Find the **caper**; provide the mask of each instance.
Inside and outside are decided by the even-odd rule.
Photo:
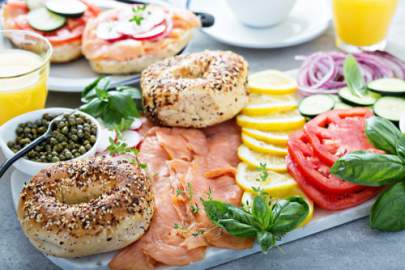
[[[53,156],[51,161],[53,162],[57,162],[61,160],[56,156]]]
[[[84,154],[86,151],[85,147],[84,146],[80,146],[80,148],[78,150],[80,154]]]
[[[89,144],[85,144],[84,146],[86,150],[89,150],[93,147]]]
[[[63,134],[68,134],[69,132],[69,128],[66,126],[64,126],[61,131]]]

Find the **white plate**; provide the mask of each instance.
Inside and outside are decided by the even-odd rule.
[[[100,75],[92,71],[88,62],[83,56],[81,59],[69,63],[59,64],[52,64],[48,81],[48,87],[50,91],[71,92],[81,92],[84,88],[87,85],[96,79]],[[123,5],[125,5],[119,2],[106,0],[92,0],[91,3],[96,5],[104,10],[118,7]],[[133,76],[111,76],[112,82],[117,83],[117,82],[131,78]]]
[[[366,216],[368,215],[374,199],[359,206],[346,210],[334,212],[329,212],[318,209],[315,212],[315,216],[309,224],[302,228],[297,229],[285,236],[279,244],[287,243],[331,228]],[[212,248],[208,249],[205,259],[182,268],[183,269],[204,269],[218,265],[243,257],[259,252],[260,250],[259,246],[255,245],[252,249],[240,250],[236,250]],[[47,256],[54,264],[65,270],[109,270],[108,264],[115,252],[108,253],[74,259],[70,259]],[[11,173],[11,190],[14,206],[17,208],[19,196],[25,182],[29,181],[30,177],[16,170]],[[175,267],[160,267],[160,269],[180,269]]]
[[[266,28],[253,28],[244,25],[238,21],[228,6],[225,0],[207,0],[201,1],[195,0],[190,3],[190,9],[196,11],[202,11],[210,13],[215,16],[215,22],[214,26],[203,29],[204,32],[221,42],[237,46],[249,48],[277,48],[286,47],[303,43],[313,39],[317,37],[325,31],[329,24],[331,17],[330,7],[325,0],[298,0],[289,17],[282,23],[272,27]]]
[[[88,62],[83,56],[81,59],[69,63],[59,64],[52,64],[48,81],[48,88],[50,91],[65,92],[80,92],[89,84],[99,77],[101,75],[92,71]],[[104,10],[118,7],[126,4],[110,0],[91,0],[90,2]],[[128,79],[132,79],[140,76],[137,74],[132,75],[120,76],[109,76],[113,85]],[[154,2],[166,5],[168,4],[160,0],[147,1],[150,2]]]

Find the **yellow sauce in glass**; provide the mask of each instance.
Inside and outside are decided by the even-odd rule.
[[[21,114],[38,109],[44,108],[47,95],[47,78],[49,70],[48,64],[41,69],[37,69],[42,65],[44,61],[40,56],[28,51],[17,49],[0,50],[0,125],[1,125],[10,119]],[[27,75],[16,76],[29,72]],[[10,78],[14,76],[18,77]]]
[[[356,46],[370,46],[378,43],[382,41],[386,38],[389,27],[397,6],[397,0],[333,0],[333,13],[336,32],[339,39],[348,44]]]

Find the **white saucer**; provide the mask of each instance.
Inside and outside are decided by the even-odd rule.
[[[277,48],[286,47],[303,43],[313,39],[317,37],[325,31],[328,26],[331,19],[331,14],[330,7],[325,0],[298,0],[296,5],[287,20],[282,23],[272,27],[266,28],[254,28],[243,25],[234,15],[225,0],[209,0],[199,1],[195,0],[190,2],[190,9],[194,11],[201,11],[211,13],[215,18],[215,24],[211,27],[201,30],[221,42],[236,46],[250,48]]]

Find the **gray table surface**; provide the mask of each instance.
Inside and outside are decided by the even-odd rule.
[[[294,242],[284,245],[279,249],[273,249],[267,254],[257,254],[237,260],[228,263],[214,268],[219,270],[260,269],[275,269],[280,270],[289,269],[360,269],[405,269],[405,232],[393,233],[379,233],[368,229],[367,218],[364,218]],[[10,192],[9,172],[0,181],[0,270],[12,269],[31,270],[53,270],[59,268],[46,259],[43,255],[33,248],[22,232],[15,215]],[[308,43],[288,48],[272,50],[255,50],[232,47],[219,43],[201,33],[197,34],[189,50],[196,51],[207,49],[221,49],[232,50],[244,56],[249,62],[251,72],[271,68],[285,70],[297,68],[299,63],[294,60],[294,55],[305,54],[321,50],[335,50],[333,30],[331,26],[322,36]],[[389,36],[389,49],[405,60],[405,0],[400,0],[400,6]],[[79,105],[79,94],[49,93],[47,107],[57,106],[72,107]],[[4,160],[0,153],[0,161]]]

